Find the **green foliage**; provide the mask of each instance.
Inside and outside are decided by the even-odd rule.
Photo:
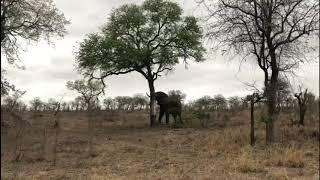
[[[202,62],[204,50],[201,43],[202,33],[195,17],[181,17],[182,10],[176,3],[162,0],[146,0],[141,6],[132,4],[125,5],[113,11],[107,24],[102,28],[101,32],[89,34],[86,39],[82,42],[76,55],[78,65],[78,69],[86,74],[90,74],[94,72],[101,72],[102,78],[111,75],[125,74],[129,72],[136,71],[140,73],[149,80],[155,80],[161,72],[171,70],[174,65],[178,63],[180,58],[186,59],[191,58]]]
[[[19,45],[20,40],[35,41],[39,41],[41,37],[49,41],[51,36],[56,36],[63,37],[66,33],[65,25],[69,24],[70,22],[66,20],[64,16],[55,6],[52,0],[40,0],[42,1],[34,0],[1,0],[1,50],[4,52],[9,63],[13,63],[14,61],[18,59],[18,53],[21,48]]]
[[[83,80],[77,80],[73,81],[68,81],[66,86],[67,86],[68,89],[77,91],[77,92],[81,94],[86,103],[90,103],[93,101],[95,101],[94,98],[97,98],[100,94],[104,92],[103,90],[104,88],[103,84],[99,81],[95,81],[93,80],[89,81]],[[78,99],[78,101],[81,101],[81,99]]]

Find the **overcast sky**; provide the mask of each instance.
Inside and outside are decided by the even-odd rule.
[[[72,100],[77,94],[66,89],[66,82],[70,80],[75,80],[81,78],[74,68],[75,60],[73,53],[84,38],[86,34],[98,31],[101,26],[106,22],[112,8],[117,8],[122,5],[128,3],[141,3],[144,1],[138,0],[92,0],[88,1],[70,0],[54,0],[58,9],[60,9],[71,22],[68,28],[69,34],[62,39],[54,40],[55,46],[49,45],[45,42],[41,42],[29,46],[27,51],[20,56],[26,69],[23,70],[12,67],[6,67],[8,70],[7,78],[20,89],[27,90],[24,100],[28,101],[36,96],[46,100],[51,97],[56,98],[64,97],[64,100]],[[206,55],[207,61],[200,63],[189,63],[187,70],[183,64],[175,66],[175,71],[161,77],[156,81],[155,86],[157,91],[166,91],[174,89],[178,89],[187,94],[187,100],[195,99],[205,95],[209,95],[222,94],[227,97],[237,95],[241,96],[246,94],[250,91],[244,83],[252,83],[256,81],[261,86],[263,79],[263,75],[260,69],[252,63],[244,62],[239,70],[240,62],[239,57],[231,61],[226,57],[211,53]],[[106,78],[107,87],[105,95],[110,97],[129,95],[148,92],[148,87],[147,82],[139,73],[131,73],[126,75],[122,75]],[[319,64],[315,61],[307,64],[301,64],[294,77],[294,81],[292,80],[294,87],[300,84],[312,90],[314,93],[319,94]],[[202,11],[196,5],[193,0],[181,0],[177,1],[184,10],[184,14],[193,15],[199,15]]]

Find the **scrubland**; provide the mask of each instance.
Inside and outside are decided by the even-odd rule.
[[[61,112],[56,151],[56,165],[52,164],[54,157],[53,149],[56,130],[53,127],[53,118],[52,113],[34,112],[25,112],[22,118],[28,122],[24,127],[20,141],[16,141],[17,128],[13,122],[7,127],[2,127],[1,134],[1,179],[39,179],[43,180],[74,179],[88,179],[92,180],[115,179],[173,179],[189,180],[198,179],[202,180],[217,179],[267,179],[274,180],[297,179],[319,179],[319,115],[307,115],[305,127],[290,124],[289,115],[281,115],[276,122],[276,143],[269,145],[265,145],[265,124],[257,119],[256,126],[256,133],[257,141],[255,146],[250,146],[249,138],[250,122],[249,112],[245,111],[234,113],[228,113],[209,119],[209,128],[202,128],[198,120],[191,113],[184,113],[183,118],[188,121],[186,125],[182,127],[160,125],[151,129],[148,124],[148,114],[144,111],[140,111],[124,113],[112,113],[101,111],[94,113],[95,127],[93,143],[93,155],[88,155],[87,128],[87,117],[85,112]],[[14,160],[16,147],[19,143],[19,158]],[[2,112],[2,118],[11,118]]]

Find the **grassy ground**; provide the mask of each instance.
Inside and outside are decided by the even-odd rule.
[[[257,122],[257,143],[255,147],[249,146],[249,121],[248,112],[237,113],[229,117],[228,123],[216,119],[211,128],[201,128],[193,119],[192,127],[176,128],[162,126],[154,128],[148,127],[148,114],[141,112],[137,112],[124,115],[116,115],[111,116],[100,112],[95,114],[97,125],[94,138],[94,157],[88,156],[87,131],[87,120],[84,113],[61,113],[61,128],[58,138],[56,165],[52,165],[53,155],[52,150],[55,132],[52,128],[52,118],[50,114],[35,115],[29,112],[23,116],[31,122],[31,126],[24,130],[21,160],[17,162],[12,161],[12,153],[15,146],[15,128],[1,129],[1,151],[3,155],[1,159],[1,179],[39,179],[43,180],[52,179],[88,179],[92,180],[113,179],[179,179],[184,180],[199,179],[203,180],[216,179],[273,179],[277,180],[288,179],[308,179],[313,180],[319,178],[319,117],[307,117],[306,122],[306,127],[291,126],[285,116],[278,119],[276,132],[277,142],[269,147],[265,145],[264,124]],[[43,133],[44,125],[46,125],[47,140],[45,146],[45,153],[42,153],[41,148],[43,144]]]

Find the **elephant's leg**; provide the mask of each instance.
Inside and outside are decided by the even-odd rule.
[[[179,114],[179,119],[181,124],[184,124],[182,120],[181,114]]]
[[[169,122],[169,114],[170,113],[166,112],[166,123],[168,126]]]
[[[160,125],[161,123],[161,121],[164,114],[165,113],[161,107],[160,108],[159,119],[158,120]]]
[[[172,114],[174,118],[175,122],[176,125],[177,123],[177,115],[176,114]]]

